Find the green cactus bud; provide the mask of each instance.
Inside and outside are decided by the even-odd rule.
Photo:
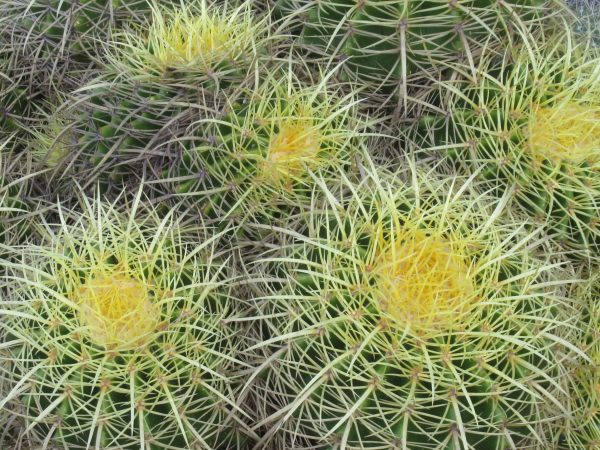
[[[525,52],[514,62],[502,63],[502,70],[494,69],[497,61],[488,61],[482,65],[479,82],[442,83],[436,97],[450,92],[450,99],[444,107],[450,112],[448,117],[425,129],[423,119],[431,121],[424,113],[415,141],[420,148],[433,147],[436,154],[444,155],[451,148],[452,166],[460,165],[465,171],[476,172],[486,181],[486,188],[501,194],[512,188],[519,207],[533,218],[562,244],[587,257],[597,255],[600,239],[597,225],[600,220],[597,206],[600,196],[598,172],[600,168],[600,73],[597,69],[600,62],[596,53],[582,46],[570,46],[570,40],[550,40],[531,53]]]
[[[219,237],[206,227],[185,228],[173,219],[172,212],[161,220],[141,197],[143,186],[124,211],[101,200],[82,199],[80,209],[66,210],[59,206],[56,211],[61,223],[40,225],[41,243],[28,243],[14,250],[19,255],[16,262],[2,261],[0,315],[3,333],[0,360],[2,382],[10,386],[7,395],[0,400],[1,411],[8,402],[14,402],[21,415],[22,433],[34,442],[54,443],[63,448],[166,449],[237,449],[247,440],[247,433],[237,425],[245,414],[236,402],[245,366],[239,359],[240,346],[244,345],[244,332],[234,319],[244,308],[233,292],[234,276],[228,264],[228,254],[219,249]]]
[[[477,193],[474,184],[457,178],[439,179],[431,172],[412,169],[389,175],[369,167],[360,183],[343,181],[333,190],[320,183],[301,231],[281,231],[281,245],[262,256],[266,292],[257,299],[265,326],[255,349],[268,349],[260,384],[256,382],[257,398],[266,394],[276,409],[258,422],[267,428],[261,444],[274,435],[283,435],[288,443],[282,448],[415,449],[450,449],[503,450],[507,448],[548,448],[543,430],[565,408],[555,400],[563,391],[567,355],[557,353],[562,329],[572,329],[574,307],[563,296],[570,284],[560,276],[559,263],[534,257],[545,250],[535,245],[536,238],[503,211],[505,203]]]

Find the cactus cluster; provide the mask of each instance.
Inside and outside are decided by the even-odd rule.
[[[600,448],[599,336],[600,198],[600,58],[593,31],[560,0],[188,0],[0,0],[0,450],[595,450]]]
[[[268,37],[265,19],[255,19],[247,5],[229,9],[203,1],[183,6],[179,10],[155,5],[148,20],[126,32],[116,34],[106,57],[107,63],[101,75],[79,89],[79,97],[68,110],[72,119],[69,126],[78,138],[71,152],[77,159],[71,162],[76,170],[87,172],[90,181],[99,179],[105,183],[120,183],[131,171],[144,170],[149,178],[161,170],[164,165],[180,157],[187,144],[181,143],[182,137],[193,144],[193,136],[202,133],[194,126],[197,122],[218,116],[226,103],[225,92],[233,96],[235,90],[249,82]]]

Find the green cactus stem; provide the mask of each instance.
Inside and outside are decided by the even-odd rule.
[[[457,61],[466,62],[475,70],[479,56],[484,51],[509,45],[515,37],[529,39],[542,28],[538,25],[542,19],[567,8],[557,2],[538,0],[493,1],[489,0],[410,0],[401,2],[385,0],[342,0],[334,1],[312,0],[280,0],[275,3],[275,10],[287,22],[291,22],[293,29],[300,29],[300,43],[332,59],[346,61],[346,76],[357,79],[375,89],[383,88],[394,90],[400,97],[406,97],[409,78],[422,77],[424,72],[441,72]]]

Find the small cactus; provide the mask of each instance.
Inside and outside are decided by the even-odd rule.
[[[73,162],[72,152],[78,148],[78,137],[74,131],[73,123],[74,119],[61,109],[54,107],[49,114],[42,115],[36,127],[29,130],[29,135],[22,153],[27,154],[31,161],[31,165],[35,175],[32,181],[32,185],[35,189],[35,196],[44,198],[52,203],[59,198],[66,206],[73,199],[77,202],[77,190],[73,179],[63,176]]]
[[[196,143],[183,153],[181,163],[164,172],[173,191],[189,202],[190,207],[197,205],[206,212],[223,217],[241,211],[243,217],[256,216],[261,224],[284,215],[282,211],[306,203],[312,184],[311,173],[333,171],[343,167],[349,169],[363,150],[360,137],[365,125],[356,114],[356,97],[353,93],[345,94],[329,85],[331,73],[322,75],[315,85],[305,86],[290,69],[277,70],[254,89],[248,89],[232,98],[226,116],[199,122],[199,128],[205,130]]]
[[[266,326],[254,350],[270,348],[257,395],[266,395],[277,409],[258,423],[270,427],[262,442],[282,432],[288,441],[284,448],[410,449],[501,450],[508,448],[547,448],[543,428],[557,417],[555,397],[561,391],[567,357],[556,352],[562,331],[571,327],[573,307],[563,296],[569,282],[560,282],[556,263],[531,257],[537,250],[532,236],[509,218],[500,219],[504,204],[475,193],[474,186],[455,178],[441,181],[430,172],[407,170],[389,177],[368,168],[361,183],[340,182],[337,188],[316,193],[302,233],[281,230],[281,244],[262,258],[267,292],[255,300]]]
[[[9,401],[22,418],[23,435],[33,436],[33,442],[53,442],[65,448],[147,449],[182,448],[238,449],[247,438],[236,423],[243,414],[235,399],[243,366],[237,357],[244,337],[232,318],[239,314],[241,303],[233,294],[233,277],[225,254],[218,249],[219,235],[212,235],[208,228],[180,228],[170,214],[161,220],[153,210],[142,206],[141,189],[126,211],[100,200],[82,200],[80,210],[58,210],[59,224],[39,224],[43,237],[40,244],[30,243],[13,249],[18,256],[15,262],[2,261],[5,269],[0,277],[2,304],[0,315],[3,333],[0,377],[11,387],[8,393],[0,402],[1,410]]]
[[[43,128],[38,130],[33,130],[33,134],[34,138],[31,143],[28,150],[35,165],[39,168],[55,169],[61,165],[69,156],[71,151],[75,144],[72,130],[69,126],[69,120],[57,112],[47,117]]]
[[[598,204],[600,200],[600,74],[598,54],[583,46],[570,44],[567,39],[549,41],[530,53],[525,51],[514,61],[506,60],[495,70],[496,59],[481,65],[479,82],[441,83],[436,96],[447,99],[443,106],[449,114],[425,112],[420,117],[414,144],[419,150],[431,148],[428,153],[446,157],[452,167],[479,174],[487,188],[501,195],[512,188],[518,205],[561,243],[584,256],[593,256],[600,242]]]

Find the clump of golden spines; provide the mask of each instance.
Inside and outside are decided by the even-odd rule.
[[[316,169],[321,163],[321,132],[315,123],[316,119],[310,105],[300,104],[298,108],[298,117],[285,117],[277,126],[277,130],[271,134],[268,148],[261,167],[261,177],[274,184],[283,183],[299,178],[308,169]]]
[[[126,63],[129,68],[135,68],[142,72],[147,71],[163,74],[168,71],[175,71],[181,74],[203,75],[216,76],[221,70],[225,74],[242,68],[242,75],[262,47],[261,42],[267,37],[267,27],[264,19],[257,20],[248,3],[235,7],[218,5],[209,0],[201,0],[176,8],[153,5],[151,21],[136,31],[123,33],[117,36],[114,62]]]
[[[531,114],[526,132],[526,137],[529,149],[538,161],[549,160],[558,164],[563,161],[578,164],[582,163],[592,158],[597,158],[600,144],[600,105],[582,105],[572,102],[564,102],[550,107],[544,106],[537,107]]]
[[[184,67],[195,64],[208,68],[214,61],[235,58],[236,54],[246,45],[239,39],[240,35],[246,37],[250,29],[251,23],[245,22],[238,23],[210,10],[205,4],[198,15],[185,8],[178,9],[171,14],[163,14],[158,10],[154,11],[153,20],[148,36],[148,44],[155,60],[163,69],[171,68]]]
[[[400,231],[392,243],[387,243],[376,261],[373,271],[378,280],[377,285],[380,291],[380,304],[393,318],[417,331],[434,330],[450,330],[461,322],[474,300],[475,296],[469,261],[464,243],[459,240],[452,240],[420,229],[408,228]]]
[[[92,273],[86,279],[74,292],[74,297],[78,305],[78,315],[80,322],[89,334],[91,340],[105,347],[120,347],[141,344],[155,331],[160,321],[160,308],[153,296],[146,280],[139,280],[125,270],[113,269],[106,272]]]

